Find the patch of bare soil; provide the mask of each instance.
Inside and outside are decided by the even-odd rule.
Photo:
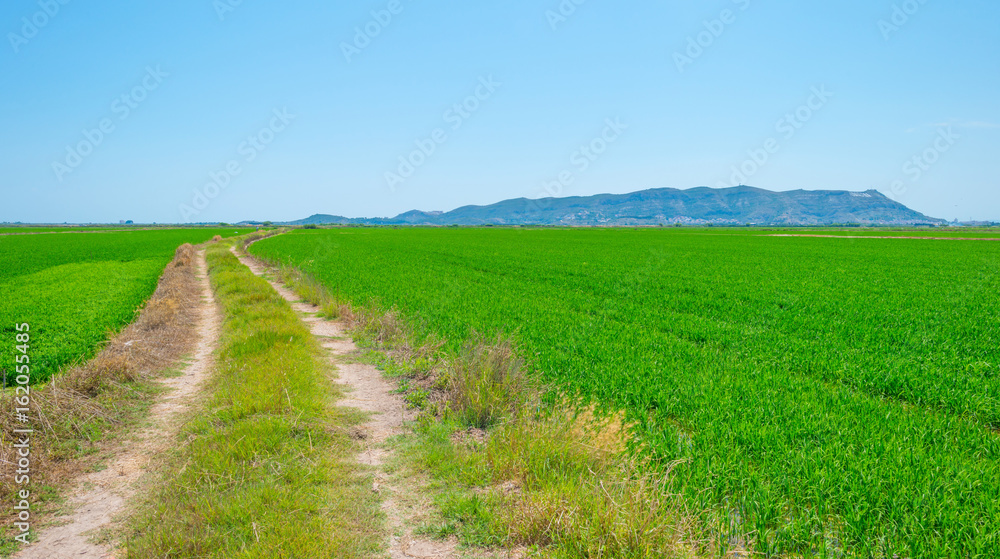
[[[197,308],[197,342],[192,360],[179,376],[160,381],[167,391],[149,411],[148,426],[134,435],[133,439],[121,443],[122,453],[112,457],[106,469],[84,475],[77,480],[66,507],[69,512],[56,518],[39,532],[38,541],[25,548],[14,557],[20,559],[115,558],[114,542],[95,543],[94,539],[99,538],[116,525],[116,517],[125,510],[126,504],[139,488],[140,480],[156,456],[168,450],[179,427],[182,413],[189,408],[213,363],[213,353],[217,342],[221,319],[209,285],[203,249],[196,254],[196,275],[201,293],[201,301]]]
[[[422,538],[413,533],[412,526],[425,517],[430,505],[417,487],[397,483],[387,472],[386,463],[392,451],[385,443],[389,438],[403,433],[405,424],[415,418],[414,412],[408,408],[400,395],[394,393],[395,386],[374,366],[357,362],[353,357],[358,351],[342,321],[331,321],[318,317],[319,307],[305,302],[281,283],[270,279],[267,274],[269,270],[254,259],[239,254],[234,250],[234,254],[257,275],[267,279],[274,289],[287,300],[330,354],[332,363],[338,372],[338,383],[343,386],[346,396],[338,402],[342,406],[358,409],[369,414],[369,418],[356,436],[363,442],[365,449],[357,457],[359,462],[372,468],[374,472],[373,490],[383,497],[382,507],[387,517],[389,530],[388,553],[392,559],[452,559],[460,557],[455,539],[441,541]]]

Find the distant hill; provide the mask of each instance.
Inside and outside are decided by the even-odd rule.
[[[665,188],[647,190],[625,194],[604,194],[582,197],[531,199],[521,198],[508,200],[485,206],[466,206],[447,212],[410,211],[391,218],[353,218],[319,214],[287,224],[292,225],[319,224],[426,225],[552,225],[575,226],[639,226],[677,224],[704,225],[785,225],[792,226],[848,224],[877,225],[914,225],[945,224],[944,220],[928,217],[886,197],[875,190],[860,192],[822,190],[775,192],[747,186],[719,189],[701,187],[684,190]]]
[[[335,224],[339,225],[354,224],[360,224],[368,222],[363,218],[348,218],[341,216],[325,214],[316,214],[307,218],[284,223],[286,225],[316,225]]]

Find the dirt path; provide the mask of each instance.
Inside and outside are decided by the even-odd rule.
[[[168,449],[178,428],[181,412],[187,410],[201,383],[207,377],[211,367],[221,321],[209,284],[204,250],[197,252],[197,276],[203,293],[203,302],[200,306],[197,330],[198,341],[193,359],[180,376],[160,381],[168,390],[150,410],[148,418],[149,426],[134,435],[134,439],[123,443],[124,453],[117,456],[104,470],[82,476],[67,503],[69,514],[53,519],[53,524],[43,528],[38,535],[38,540],[13,557],[20,559],[61,559],[66,558],[103,559],[116,557],[109,545],[92,543],[93,538],[112,526],[130,498],[136,493],[140,479],[147,469],[152,458]]]
[[[363,424],[365,451],[359,454],[358,461],[373,468],[375,475],[372,489],[384,497],[382,507],[388,519],[390,536],[388,544],[389,556],[393,559],[450,559],[458,557],[455,541],[437,541],[420,538],[414,535],[409,527],[414,519],[424,515],[419,509],[426,506],[414,488],[396,484],[387,473],[385,466],[391,452],[385,443],[390,437],[404,433],[404,425],[415,417],[398,394],[393,393],[396,387],[384,378],[379,370],[373,366],[356,362],[351,356],[357,354],[357,348],[341,321],[330,321],[317,316],[321,309],[304,301],[282,284],[267,277],[268,270],[253,259],[242,256],[234,250],[234,254],[257,275],[266,279],[277,292],[290,303],[313,334],[330,353],[331,363],[338,372],[338,383],[343,386],[346,395],[338,404],[370,413],[368,421]]]

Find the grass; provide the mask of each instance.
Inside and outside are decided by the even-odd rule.
[[[611,557],[638,559],[693,557],[707,543],[690,541],[692,515],[682,507],[682,500],[668,492],[666,473],[640,464],[627,451],[627,430],[621,415],[599,415],[591,408],[555,401],[544,402],[539,387],[527,374],[526,364],[510,337],[473,335],[459,351],[444,351],[442,342],[431,339],[416,347],[414,331],[393,312],[350,305],[338,300],[321,283],[292,267],[280,267],[277,274],[296,294],[347,322],[358,344],[369,349],[367,357],[398,382],[409,404],[425,411],[413,432],[397,441],[399,451],[393,465],[408,484],[428,476],[431,481],[426,490],[437,506],[438,521],[417,526],[416,533],[437,538],[456,536],[469,548],[527,549],[533,556],[558,558]]]
[[[191,351],[198,287],[194,272],[194,248],[184,244],[178,249],[172,262],[165,270],[152,297],[136,320],[108,342],[92,360],[70,368],[48,383],[31,387],[30,427],[34,429],[31,452],[33,474],[30,487],[35,514],[57,512],[68,484],[82,473],[103,467],[108,450],[142,420],[160,390],[155,379],[170,375],[182,356]],[[20,425],[13,416],[15,395],[9,391],[0,397],[0,407],[3,427],[0,431],[0,460],[9,463],[14,461],[12,442],[17,438],[12,430]],[[11,503],[15,491],[22,488],[15,484],[13,468],[5,468],[0,479],[0,498]],[[0,541],[0,553],[10,553],[16,548],[10,528],[13,516],[3,516],[5,532]]]
[[[526,549],[532,556],[556,558],[605,557],[640,559],[693,557],[710,542],[693,540],[692,514],[684,509],[683,500],[668,490],[669,473],[640,462],[628,452],[628,430],[621,415],[605,416],[589,407],[544,396],[536,382],[527,375],[526,364],[510,338],[500,336],[489,338],[475,334],[458,353],[442,352],[439,344],[414,349],[399,339],[414,340],[411,331],[387,344],[359,329],[360,337],[383,367],[399,379],[411,405],[425,410],[413,433],[401,439],[397,467],[415,477],[431,476],[431,494],[443,522],[419,527],[423,534],[439,537],[457,536],[464,545],[474,548]]]
[[[317,342],[288,305],[264,280],[256,277],[221,244],[209,248],[208,257],[212,286],[225,317],[215,366],[203,408],[181,432],[176,453],[165,461],[159,483],[131,521],[127,545],[128,557],[216,557],[221,558],[326,557],[347,558],[372,556],[379,548],[380,511],[368,477],[354,461],[356,447],[347,430],[361,418],[333,405],[338,395]]]
[[[236,229],[180,229],[166,230],[98,232],[78,235],[28,235],[0,236],[0,311],[0,374],[6,374],[8,385],[12,384],[15,359],[14,346],[15,324],[29,323],[33,334],[32,383],[42,383],[65,367],[85,361],[95,355],[101,344],[133,320],[156,288],[159,278],[178,246],[187,243],[202,243],[217,235],[233,235]]]
[[[582,416],[551,410],[532,417],[509,418],[505,424],[489,430],[482,440],[470,436],[465,422],[426,420],[402,446],[407,467],[428,473],[436,483],[435,499],[444,521],[424,528],[424,532],[440,536],[455,535],[466,545],[529,549],[534,556],[566,558],[591,557],[615,557],[637,559],[695,556],[696,542],[688,541],[690,517],[682,508],[681,501],[667,491],[666,482],[630,460],[623,451],[619,427],[614,420],[599,421],[586,413]]]
[[[418,347],[431,336],[445,340],[445,353],[459,353],[474,332],[512,336],[531,370],[568,397],[579,398],[605,412],[622,411],[631,429],[631,445],[641,463],[660,471],[670,468],[669,491],[683,496],[686,507],[700,516],[701,539],[738,547],[749,541],[761,555],[912,557],[935,556],[985,557],[1000,546],[1000,438],[1000,317],[993,311],[1000,303],[1000,245],[990,242],[772,237],[758,230],[665,230],[471,229],[352,229],[293,232],[252,245],[252,253],[302,270],[336,299],[372,316],[395,316],[387,329],[372,321],[381,337],[391,340],[398,330],[413,332],[411,346]]]
[[[117,228],[107,227],[74,226],[54,227],[26,227],[0,227],[0,235],[23,234],[50,233],[87,232],[113,231]]]
[[[525,371],[525,364],[518,354],[511,339],[498,335],[495,339],[487,340],[474,337],[459,354],[447,360],[447,369],[442,373],[447,392],[448,413],[456,415],[462,422],[476,428],[487,428],[522,413],[524,407],[533,390]]]

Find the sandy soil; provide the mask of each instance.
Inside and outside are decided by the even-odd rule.
[[[117,516],[125,510],[126,503],[137,492],[140,480],[154,457],[168,449],[179,426],[182,413],[189,408],[203,380],[207,377],[213,363],[213,353],[217,341],[221,318],[210,289],[206,269],[205,257],[203,249],[197,256],[197,277],[201,285],[203,296],[197,328],[198,341],[193,359],[180,376],[160,381],[168,390],[150,410],[146,427],[121,444],[122,452],[111,459],[106,469],[86,475],[79,479],[67,503],[68,514],[56,518],[39,532],[37,541],[14,556],[19,559],[114,558],[113,545],[93,542],[95,536],[100,537],[102,531],[114,526]]]
[[[331,361],[338,374],[338,383],[343,386],[346,395],[338,404],[369,413],[369,420],[361,426],[363,432],[360,437],[366,448],[357,458],[359,462],[371,467],[374,472],[373,490],[381,495],[389,526],[388,552],[391,559],[450,559],[459,557],[456,541],[435,541],[414,536],[410,527],[415,519],[425,516],[427,504],[416,488],[395,484],[385,471],[385,464],[392,451],[384,444],[389,438],[403,433],[405,424],[415,418],[413,411],[408,409],[401,396],[392,393],[396,387],[382,376],[381,372],[373,366],[356,362],[351,356],[357,354],[357,348],[342,322],[326,320],[317,316],[321,309],[303,301],[282,284],[269,278],[266,268],[253,259],[234,253],[257,275],[265,278],[280,295],[288,301],[324,347],[329,350]]]

